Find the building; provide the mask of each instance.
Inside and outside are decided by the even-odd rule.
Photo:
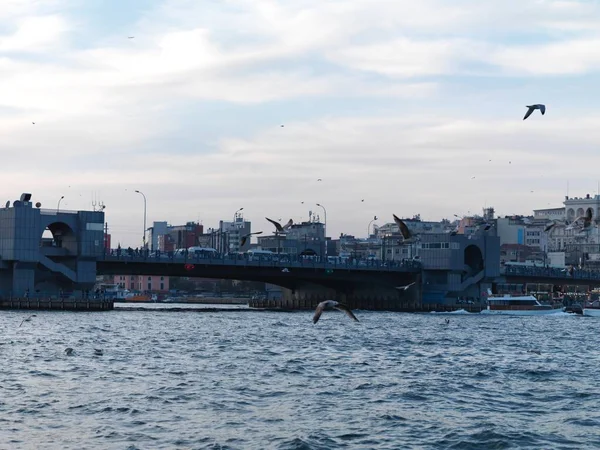
[[[218,230],[212,230],[211,234],[215,234],[213,241],[216,245],[210,247],[215,249],[222,254],[244,252],[250,248],[250,239],[247,239],[242,247],[242,238],[250,234],[251,232],[251,222],[244,220],[243,215],[239,212],[237,212],[234,217],[234,222],[220,221]]]
[[[296,256],[300,255],[325,257],[326,253],[326,248],[325,229],[318,216],[309,213],[310,221],[305,221],[297,224],[293,224],[285,233],[281,233],[268,236],[258,236],[258,247],[263,250],[267,250],[274,253],[285,254]]]
[[[165,293],[169,291],[169,283],[170,281],[168,276],[157,276],[135,275],[114,275],[111,280],[113,284],[117,284],[121,288],[136,291],[159,293]]]
[[[203,225],[195,222],[188,222],[184,225],[171,226],[164,222],[153,222],[153,226],[148,229],[149,233],[149,237],[148,241],[150,245],[150,250],[154,251],[158,250],[166,252],[189,247],[199,246],[200,238],[203,234]]]
[[[160,249],[159,244],[159,237],[168,234],[168,223],[165,221],[155,221],[152,226],[147,230],[149,234],[148,241],[151,251],[155,251]]]

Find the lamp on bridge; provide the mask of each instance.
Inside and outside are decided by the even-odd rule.
[[[63,197],[62,195],[58,201],[57,208],[57,213],[59,212],[60,204],[62,200],[63,198],[64,200],[64,194]],[[24,196],[20,197],[23,198],[23,197]]]

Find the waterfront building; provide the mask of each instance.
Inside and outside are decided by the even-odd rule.
[[[133,290],[145,292],[160,293],[165,293],[169,291],[169,284],[170,280],[168,276],[131,275],[116,275],[111,277],[111,282],[123,289]]]

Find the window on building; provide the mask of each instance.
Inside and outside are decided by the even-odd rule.
[[[160,279],[162,282],[164,280],[164,276],[161,276]]]
[[[149,275],[148,280],[149,281],[151,281],[151,277]]]
[[[135,277],[133,276],[131,276],[130,279],[132,281],[134,281]]]
[[[160,285],[160,290],[164,290],[164,283],[161,282]]]
[[[152,285],[150,281],[148,284],[148,288],[146,289],[151,290],[152,290]]]

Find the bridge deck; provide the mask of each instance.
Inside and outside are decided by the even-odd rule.
[[[107,254],[99,258],[99,262],[103,261],[114,263],[122,262],[124,264],[140,263],[146,265],[181,265],[222,266],[245,267],[290,269],[298,268],[307,269],[307,268],[356,271],[399,272],[420,273],[422,267],[420,262],[409,260],[400,262],[366,261],[356,261],[344,263],[325,261],[327,262],[318,262],[314,260],[297,258],[279,261],[273,260],[225,257],[213,258],[196,255],[175,255],[171,256],[163,255],[159,257],[153,256],[120,254],[122,255]]]

